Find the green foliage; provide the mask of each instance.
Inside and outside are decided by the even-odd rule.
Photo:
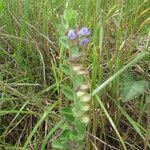
[[[131,74],[129,73],[127,73],[124,75],[123,82],[121,90],[122,88],[122,97],[124,102],[137,98],[138,96],[145,92],[145,90],[147,90],[149,86],[149,83],[147,81],[143,80],[141,80],[137,81],[135,77]]]
[[[76,76],[75,76],[73,80],[74,80],[74,84],[75,88],[76,88],[83,84],[84,80],[83,76],[82,75],[78,75]]]
[[[64,85],[63,88],[63,93],[66,97],[67,98],[70,100],[74,100],[75,96],[74,92],[71,87],[67,86],[69,85]]]
[[[63,64],[60,66],[62,71],[67,75],[71,75],[71,67],[69,65]]]
[[[0,13],[1,13],[5,5],[5,0],[1,0],[0,3]]]
[[[146,56],[144,60],[146,61],[150,61],[150,56],[148,54],[147,58]]]
[[[83,117],[84,113],[82,112],[82,108],[83,106],[79,99],[77,99],[76,90],[83,84],[84,80],[84,79],[83,75],[77,75],[75,71],[73,69],[73,63],[68,64],[70,65],[62,64],[60,66],[61,69],[65,74],[70,76],[70,83],[68,84],[62,84],[63,89],[62,92],[68,100],[71,100],[71,104],[70,106],[66,106],[60,109],[60,112],[64,119],[65,118],[66,123],[65,125],[66,127],[62,132],[58,139],[55,140],[52,144],[53,148],[64,150],[82,150],[84,146],[85,126],[85,124],[81,122],[81,117]],[[77,13],[71,9],[67,10],[65,10],[65,11],[62,18],[62,26],[64,27],[64,31],[70,28],[76,28],[77,22]],[[74,58],[78,57],[79,51],[78,46],[74,43],[69,43],[67,38],[63,32],[62,31],[60,40],[61,46],[62,48],[66,48],[67,49],[69,54],[69,58],[76,57]]]
[[[79,51],[77,46],[73,46],[75,45],[71,46],[69,51],[70,55],[70,56],[75,57],[73,56],[78,56],[78,51]]]
[[[67,121],[72,122],[73,122],[75,118],[74,118],[72,110],[70,107],[65,107],[60,110],[60,111],[67,120]]]
[[[53,149],[67,149],[71,150],[86,149],[125,149],[140,150],[144,149],[145,140],[149,133],[147,126],[149,115],[149,104],[150,98],[149,94],[150,56],[149,52],[150,40],[149,11],[150,13],[149,0],[123,0],[65,0],[0,0],[0,117],[0,149],[12,149],[19,150],[38,149],[42,150]],[[67,36],[69,30],[74,28],[76,32],[83,26],[90,28],[91,32],[90,39],[90,43],[84,47],[77,47],[78,39],[69,42]],[[81,50],[84,55],[76,61],[82,64],[89,71],[89,75],[81,76],[72,71],[72,64],[69,65],[70,57],[78,56]],[[79,97],[74,96],[81,86],[86,83],[90,87],[87,91],[92,91],[91,95],[93,96],[90,102],[86,103],[81,101]],[[88,114],[90,122],[88,125],[80,120]],[[82,108],[87,105],[90,106],[89,111],[83,112]],[[130,70],[131,75],[128,74],[122,78],[123,73]],[[148,140],[147,149],[150,149],[150,144]],[[130,100],[136,99],[136,101],[130,101]],[[134,65],[134,69],[130,68]]]
[[[84,145],[83,139],[84,141],[83,137],[81,138],[80,134],[77,130],[73,129],[66,129],[61,133],[61,137],[60,135],[59,140],[53,142],[53,145],[52,143],[53,148],[64,150],[71,150],[69,149],[74,150],[82,150],[83,148],[83,143]]]
[[[77,123],[76,121],[71,123],[75,126],[73,127],[68,128],[70,127],[68,127],[63,130],[59,138],[60,139],[58,139],[52,143],[53,148],[64,150],[71,150],[69,149],[76,150],[82,150],[84,146],[84,140],[85,128],[85,124],[83,124],[83,123],[79,121]]]
[[[60,39],[61,46],[64,48],[68,48],[67,49],[69,48],[68,40],[66,36],[61,36]]]
[[[72,9],[66,9],[64,12],[62,19],[62,25],[66,28],[64,29],[72,28],[76,28],[77,26],[77,12]]]

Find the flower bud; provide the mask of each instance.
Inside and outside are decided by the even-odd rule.
[[[89,88],[90,87],[86,84],[82,84],[80,87],[81,90],[87,91]]]
[[[78,97],[84,96],[85,94],[85,92],[83,91],[77,91],[77,93],[76,93]]]
[[[91,120],[88,118],[90,117],[86,116],[82,118],[82,122],[86,124]]]
[[[80,71],[82,67],[81,65],[74,65],[73,67],[73,71]]]
[[[79,72],[78,70],[77,75],[87,75],[87,72],[82,70],[80,71]]]
[[[91,98],[89,95],[84,95],[81,99],[82,102],[89,102]]]
[[[82,111],[86,112],[87,111],[91,108],[90,107],[89,105],[86,105],[82,107]]]

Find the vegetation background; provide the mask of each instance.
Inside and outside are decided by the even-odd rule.
[[[37,149],[51,149],[51,143],[59,137],[61,130],[63,126],[62,117],[59,111],[62,107],[70,104],[62,92],[62,84],[68,81],[68,76],[64,75],[60,67],[62,63],[63,53],[59,42],[61,21],[61,17],[63,13],[67,8],[71,8],[77,11],[78,15],[78,23],[79,27],[87,26],[91,31],[90,42],[83,50],[84,56],[81,61],[85,68],[88,68],[90,75],[88,79],[91,88],[91,92],[93,96],[90,107],[92,111],[90,115],[90,122],[87,128],[85,149],[101,150],[114,149],[142,150],[150,149],[150,145],[149,141],[150,135],[150,106],[149,102],[150,98],[149,91],[150,93],[150,63],[149,50],[150,28],[150,0],[0,0],[0,149],[12,150]]]

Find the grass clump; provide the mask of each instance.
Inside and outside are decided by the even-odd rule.
[[[28,0],[24,1],[16,0],[1,0],[0,3],[0,149],[68,149],[119,149],[148,150],[150,147],[149,139],[150,129],[149,95],[150,71],[149,65],[150,58],[149,54],[150,26],[149,8],[150,4],[148,0],[143,1],[141,0],[132,1],[114,0],[110,1],[106,0],[51,0],[47,1],[37,0]],[[69,40],[69,32],[72,28],[76,35],[82,27],[87,27],[90,31],[90,35]],[[82,46],[84,42],[89,44]],[[85,38],[87,39],[81,42]]]

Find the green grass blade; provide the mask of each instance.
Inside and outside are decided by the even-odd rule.
[[[149,55],[149,53],[147,52],[142,52],[139,54],[131,61],[125,66],[117,72],[103,83],[94,90],[93,89],[92,96],[93,96],[103,89],[104,88],[111,82],[117,78],[119,76],[125,71],[133,65],[138,62],[142,59],[147,55]]]
[[[116,106],[117,107],[118,107],[121,112],[133,127],[135,130],[140,136],[144,141],[144,136],[141,130],[142,129],[143,131],[147,131],[146,130],[142,128],[144,127],[142,127],[128,115],[128,114],[115,100],[108,94],[106,95],[113,101]],[[150,144],[148,145],[149,147],[150,149]]]
[[[112,119],[105,107],[99,97],[96,95],[96,97],[95,95],[96,99],[100,105],[104,112],[107,118],[115,131],[124,149],[125,150],[127,150],[126,146],[118,130],[117,131],[117,126],[116,128],[115,124]]]
[[[41,124],[43,121],[47,116],[52,109],[55,108],[58,103],[58,101],[56,101],[53,105],[49,106],[48,107],[44,113],[42,114],[40,119],[36,124],[33,129],[26,141],[23,147],[24,149],[27,148],[27,147],[30,142],[32,138],[36,132],[38,128]]]
[[[48,142],[49,139],[52,135],[61,125],[64,121],[64,119],[61,119],[49,132],[45,138],[41,146],[41,150],[45,150],[45,147]]]

